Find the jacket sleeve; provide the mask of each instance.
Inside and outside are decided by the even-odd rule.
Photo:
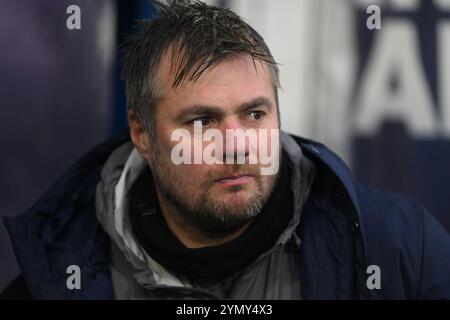
[[[424,209],[422,209],[423,213],[423,243],[421,273],[419,285],[419,299],[450,299],[450,236],[444,228],[437,222],[433,216]]]
[[[415,201],[405,196],[368,187],[358,187],[358,196],[360,203],[367,266],[376,265],[381,269],[381,288],[370,290],[371,297],[375,299],[450,299],[450,235],[425,208]]]

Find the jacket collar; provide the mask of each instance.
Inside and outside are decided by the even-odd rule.
[[[304,154],[316,164],[320,164],[329,169],[328,171],[336,180],[341,186],[337,192],[340,192],[346,200],[346,204],[353,213],[354,224],[353,228],[359,229],[363,227],[360,225],[361,217],[361,212],[357,194],[356,187],[354,183],[349,169],[342,159],[324,145],[315,141],[295,136],[291,136],[302,148]]]

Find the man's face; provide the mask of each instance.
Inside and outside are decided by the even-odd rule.
[[[178,141],[171,141],[171,134],[178,129],[187,129],[192,137],[192,148],[194,144],[194,121],[201,121],[203,131],[212,128],[220,130],[224,138],[223,145],[223,154],[215,154],[219,158],[223,158],[225,163],[226,157],[244,153],[248,158],[250,151],[258,155],[258,150],[249,147],[248,142],[240,146],[235,139],[234,148],[225,139],[227,129],[253,129],[257,132],[265,128],[268,134],[263,136],[267,141],[270,150],[270,130],[279,128],[278,115],[271,75],[266,66],[245,56],[237,56],[223,61],[215,67],[206,71],[197,81],[185,81],[180,87],[172,88],[173,76],[169,57],[162,58],[158,78],[162,87],[163,95],[156,107],[154,118],[155,138],[151,141],[149,162],[154,176],[159,194],[174,206],[183,217],[207,233],[214,234],[226,233],[235,229],[247,222],[257,215],[273,189],[277,175],[261,175],[261,164],[235,164],[193,164],[176,164],[172,161],[171,154]],[[204,148],[212,142],[203,142],[200,148]]]

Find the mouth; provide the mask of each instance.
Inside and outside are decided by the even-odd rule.
[[[249,182],[253,177],[252,175],[244,174],[233,174],[217,180],[216,179],[216,183],[219,183],[220,185],[227,186],[233,186],[243,184]]]

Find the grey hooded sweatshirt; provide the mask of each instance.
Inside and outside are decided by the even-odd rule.
[[[101,180],[97,186],[96,201],[97,219],[111,239],[111,275],[116,299],[237,299],[241,300],[252,299],[301,299],[299,251],[301,242],[295,231],[299,223],[303,206],[308,196],[315,172],[314,165],[304,156],[300,147],[288,134],[282,133],[280,137],[282,146],[289,158],[291,174],[291,188],[293,192],[294,210],[291,220],[274,245],[244,269],[224,280],[210,281],[206,283],[192,283],[186,276],[169,271],[149,256],[139,244],[133,234],[128,212],[130,189],[147,164],[130,142],[122,145],[113,152],[102,169]]]

